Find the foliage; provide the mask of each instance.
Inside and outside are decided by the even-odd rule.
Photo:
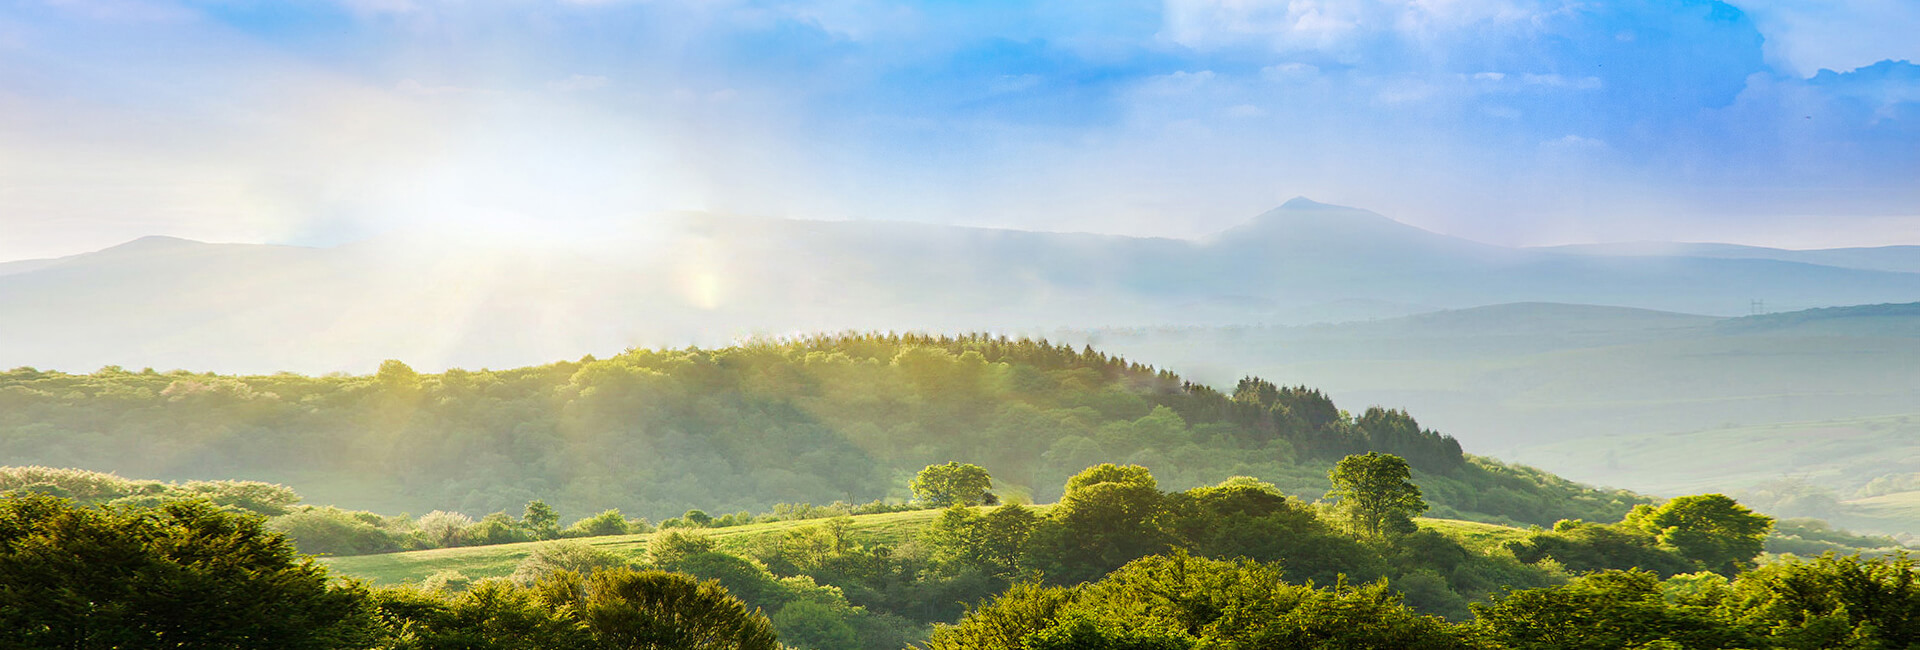
[[[1637,506],[1620,524],[1654,535],[1661,545],[1672,550],[1703,568],[1729,576],[1752,565],[1752,560],[1764,550],[1764,541],[1773,524],[1772,518],[1755,513],[1726,496],[1719,493],[1678,497],[1658,507]]]
[[[523,510],[522,523],[532,538],[543,540],[552,539],[559,535],[558,525],[560,517],[557,511],[543,501],[538,499],[527,502]]]
[[[567,592],[560,599],[594,636],[600,647],[651,650],[779,650],[775,632],[769,620],[757,610],[750,611],[715,581],[701,582],[683,574],[625,569],[596,572],[583,580],[568,581],[569,574],[556,575],[535,588],[552,593],[564,587]]]
[[[1580,573],[1605,570],[1646,570],[1663,577],[1698,570],[1694,563],[1672,551],[1661,547],[1657,538],[1637,528],[1612,524],[1598,524],[1574,520],[1564,520],[1557,523],[1552,530],[1533,533],[1526,541],[1507,544],[1509,550],[1520,560],[1531,563],[1551,559],[1569,571]]]
[[[268,521],[269,528],[288,535],[302,553],[329,555],[354,555],[395,551],[406,547],[407,537],[389,530],[386,519],[374,513],[349,511],[327,505],[327,507],[303,507]]]
[[[1329,475],[1334,487],[1328,496],[1333,496],[1355,530],[1370,538],[1378,538],[1390,533],[1403,533],[1412,531],[1411,517],[1428,509],[1419,487],[1412,482],[1412,470],[1404,459],[1394,455],[1369,452],[1363,455],[1351,455],[1339,461]]]
[[[577,521],[559,533],[563,537],[585,537],[627,534],[632,531],[627,520],[616,507]]]
[[[539,545],[523,560],[515,568],[509,579],[519,584],[531,584],[561,572],[570,572],[586,576],[597,571],[626,566],[626,560],[619,555],[576,541],[557,541]]]
[[[953,505],[991,505],[996,499],[991,492],[992,480],[985,469],[973,464],[950,461],[944,464],[927,466],[919,472],[909,486],[915,495],[915,499],[934,507],[945,507]]]
[[[1591,574],[1562,587],[1516,591],[1489,605],[1474,605],[1477,631],[1496,647],[1524,650],[1616,650],[1622,648],[1653,647],[1660,642],[1675,643],[1684,648],[1721,648],[1746,647],[1747,637],[1703,608],[1671,605],[1664,600],[1659,579],[1649,571],[1608,571]]]
[[[1067,583],[1093,579],[1133,559],[1164,550],[1170,540],[1159,527],[1165,501],[1155,479],[1145,468],[1135,465],[1119,466],[1108,463],[1089,468],[1068,480],[1061,503],[1049,514],[1050,525],[1038,528],[1033,535],[1041,567],[1051,581]]]
[[[153,509],[123,506],[80,507],[50,495],[17,493],[0,499],[0,648],[160,648],[201,647],[354,648],[368,641],[364,592],[354,585],[330,585],[322,568],[297,556],[285,537],[266,530],[259,516],[229,513],[205,501],[172,501]]]
[[[1773,637],[1778,648],[1910,648],[1920,644],[1920,589],[1913,560],[1905,555],[1868,560],[1855,556],[1828,555],[1810,560],[1795,559],[1764,566],[1737,577],[1718,602],[1718,613],[1732,623]]]
[[[1440,619],[1421,616],[1407,609],[1382,582],[1358,588],[1341,584],[1325,589],[1284,583],[1277,566],[1249,561],[1209,560],[1177,553],[1140,559],[1094,583],[1065,588],[1024,585],[971,612],[958,625],[938,627],[928,647],[932,649],[1113,648],[1154,649],[1200,647],[1237,648],[1302,647],[1339,648],[1467,648],[1455,628]]]
[[[1086,348],[985,336],[843,334],[751,343],[723,349],[631,350],[616,356],[514,369],[422,373],[395,361],[369,376],[229,376],[184,372],[0,372],[0,456],[17,462],[82,466],[164,478],[214,471],[235,476],[330,476],[341,484],[308,487],[333,502],[386,512],[512,513],[536,498],[567,520],[613,509],[660,519],[701,507],[723,526],[730,512],[771,510],[776,503],[904,501],[914,470],[951,460],[990,471],[998,494],[1052,502],[1066,477],[1100,462],[1151,466],[1168,489],[1209,485],[1231,475],[1255,475],[1292,494],[1317,495],[1326,489],[1325,469],[1343,455],[1373,450],[1403,456],[1419,473],[1437,510],[1450,516],[1547,524],[1561,518],[1617,519],[1632,502],[1513,469],[1478,466],[1449,438],[1421,427],[1405,412],[1375,409],[1350,418],[1317,390],[1279,387],[1250,378],[1230,396],[1166,372]],[[521,523],[532,539],[550,537],[543,524]]]

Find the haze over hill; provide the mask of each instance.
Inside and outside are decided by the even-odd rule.
[[[1861,529],[1895,532],[1920,530],[1920,349],[1920,303],[1870,305],[1726,318],[1613,307],[1533,303],[1446,311],[1378,321],[1292,327],[1142,328],[1055,334],[1160,364],[1216,386],[1252,374],[1321,387],[1343,403],[1396,405],[1420,414],[1424,422],[1498,456],[1542,467],[1574,479],[1668,495],[1714,490],[1749,493],[1764,506],[1780,506],[1788,516],[1818,516]]]
[[[1000,230],[894,222],[815,222],[689,214],[667,215],[646,232],[610,234],[583,245],[504,243],[463,236],[391,236],[333,248],[202,243],[158,236],[71,258],[0,263],[0,364],[83,370],[109,365],[250,372],[366,371],[385,358],[400,358],[424,368],[509,366],[652,345],[716,344],[741,336],[855,329],[1026,332],[1113,326],[1287,324],[1368,319],[1520,301],[1603,304],[1716,315],[1744,314],[1757,299],[1776,309],[1920,300],[1920,276],[1897,248],[1866,260],[1808,252],[1793,260],[1503,248],[1424,231],[1367,211],[1297,199],[1231,229],[1197,240]]]

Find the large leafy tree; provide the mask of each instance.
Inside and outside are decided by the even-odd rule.
[[[779,650],[772,622],[758,610],[750,610],[716,581],[702,581],[681,573],[616,569],[598,572],[573,582],[567,578],[578,574],[558,574],[539,587],[549,593],[565,592],[569,596],[554,599],[569,608],[591,633],[599,648],[626,650]]]
[[[261,517],[227,512],[205,501],[172,502],[156,507],[79,507],[61,498],[36,494],[0,496],[0,648],[268,648],[313,649],[364,647],[372,628],[365,591],[355,586],[330,584],[324,568],[298,556],[285,536],[264,529]]]
[[[1049,515],[1051,524],[1036,531],[1035,549],[1042,557],[1036,558],[1051,581],[1072,582],[1093,579],[1132,560],[1166,549],[1167,537],[1159,528],[1165,505],[1165,495],[1159,491],[1156,479],[1143,467],[1136,465],[1121,466],[1108,463],[1089,468],[1069,479],[1059,505]]]
[[[1489,604],[1473,604],[1478,635],[1496,647],[1520,650],[1602,650],[1663,647],[1706,648],[1754,647],[1754,641],[1701,608],[1672,605],[1663,598],[1660,581],[1654,573],[1643,571],[1603,571],[1590,574],[1561,587],[1513,591]]]
[[[1646,506],[1636,507],[1623,522],[1623,526],[1639,529],[1655,536],[1660,544],[1697,563],[1703,568],[1729,576],[1752,566],[1752,560],[1764,550],[1764,541],[1772,526],[1772,518],[1751,511],[1731,498],[1719,493],[1676,497],[1657,508]]]
[[[1395,455],[1371,452],[1361,455],[1350,455],[1339,461],[1329,475],[1334,487],[1328,494],[1337,498],[1351,525],[1357,533],[1374,538],[1379,538],[1389,533],[1411,531],[1411,517],[1428,509],[1421,490],[1411,479],[1411,468],[1405,460]]]
[[[936,507],[945,507],[953,505],[977,505],[994,503],[991,477],[985,469],[977,465],[951,461],[944,464],[927,466],[919,472],[910,485],[916,499]]]

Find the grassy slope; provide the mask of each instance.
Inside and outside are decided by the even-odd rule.
[[[472,578],[501,577],[510,574],[518,563],[545,541],[512,544],[441,549],[372,555],[322,558],[321,562],[337,573],[369,580],[380,585],[418,581],[437,571],[453,568]],[[849,533],[855,541],[865,544],[898,544],[938,516],[939,510],[915,511],[855,516]],[[792,529],[819,524],[821,519],[765,523],[707,530],[723,550],[740,550],[763,538],[778,535]],[[631,558],[643,557],[652,533],[586,538],[576,540]]]
[[[472,578],[505,577],[542,542],[523,543],[344,557],[327,557],[320,560],[335,573],[365,579],[379,586],[416,582],[439,570],[454,569]],[[859,543],[900,545],[941,514],[939,510],[918,511],[854,516],[850,534]],[[1420,518],[1420,526],[1441,531],[1460,539],[1467,547],[1485,552],[1506,541],[1522,539],[1528,532],[1523,529],[1467,521]],[[740,551],[767,537],[823,521],[818,519],[767,523],[708,530],[723,550]],[[584,538],[579,541],[631,558],[642,558],[652,534]]]
[[[1676,433],[1588,437],[1539,446],[1535,460],[1577,476],[1610,475],[1620,482],[1654,494],[1682,494],[1713,490],[1734,491],[1777,479],[1792,478],[1832,487],[1845,499],[1876,476],[1920,473],[1920,414],[1723,428]],[[1847,515],[1832,518],[1835,525],[1877,532],[1915,532],[1920,520],[1920,492],[1905,492],[1845,501]]]
[[[1195,379],[1223,386],[1245,373],[1322,388],[1341,405],[1388,404],[1405,408],[1428,426],[1453,435],[1472,451],[1542,468],[1570,479],[1668,496],[1706,491],[1736,491],[1762,481],[1794,476],[1849,494],[1872,477],[1920,472],[1920,331],[1920,317],[1904,314],[1839,319],[1827,312],[1723,320],[1643,311],[1557,305],[1508,305],[1375,322],[1299,327],[1101,331],[1081,334],[1099,347],[1169,368]],[[1871,530],[1920,533],[1920,494],[1913,499],[1881,499],[1860,504],[1863,517],[1834,523]]]

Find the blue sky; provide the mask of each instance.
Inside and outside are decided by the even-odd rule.
[[[1920,243],[1920,65],[1920,4],[1907,0],[1613,0],[1205,0],[1052,2],[359,0],[0,0],[0,230],[0,260],[72,253],[155,233],[223,241],[335,243],[398,227],[474,227],[563,236],[639,227],[657,210],[696,210],[821,219],[896,219],[1036,229],[1189,236],[1220,230],[1297,195],[1372,209],[1422,227],[1507,245],[1632,240],[1714,240],[1794,247]]]

